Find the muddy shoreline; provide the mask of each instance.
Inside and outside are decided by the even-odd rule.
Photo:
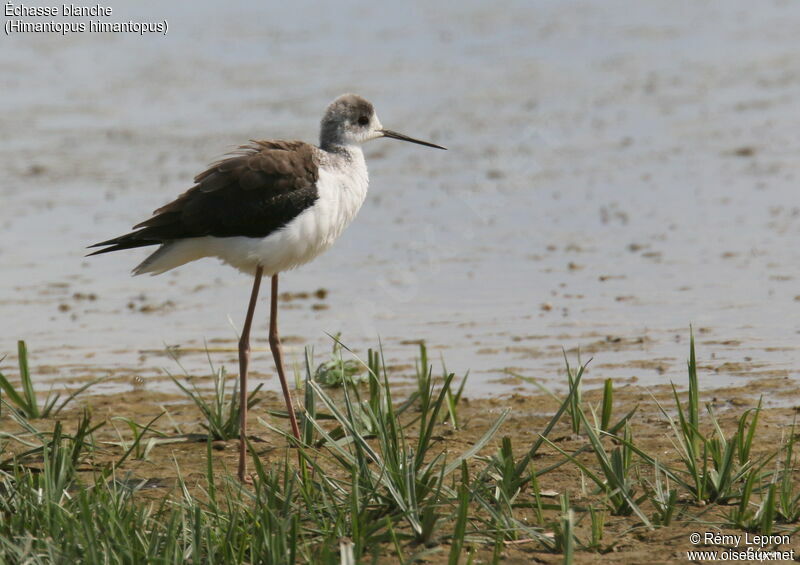
[[[94,422],[106,422],[93,437],[100,450],[84,471],[88,479],[97,468],[118,458],[123,451],[113,443],[133,440],[122,419],[129,419],[143,425],[166,411],[153,427],[153,436],[165,442],[153,448],[144,460],[129,459],[116,473],[131,484],[145,484],[136,496],[156,500],[170,493],[178,495],[178,472],[189,489],[201,497],[206,479],[206,430],[201,426],[202,418],[196,407],[188,403],[186,396],[133,389],[126,393],[85,396],[56,418],[69,432],[87,410]],[[727,507],[713,504],[706,509],[689,504],[692,509],[678,515],[673,524],[650,532],[633,517],[607,515],[601,547],[594,551],[578,550],[575,563],[592,563],[600,559],[608,563],[685,563],[687,551],[694,549],[687,536],[699,530],[725,534],[742,534],[741,530],[721,527]],[[516,450],[522,452],[536,439],[560,404],[548,394],[530,395],[514,394],[500,398],[463,398],[459,407],[459,430],[444,424],[437,429],[436,442],[448,453],[460,453],[474,443],[506,408],[511,410],[499,433],[479,455],[490,456],[498,451],[502,438],[509,437]],[[660,456],[664,465],[680,464],[669,426],[657,403],[671,411],[672,391],[668,386],[646,387],[632,384],[615,387],[614,402],[615,418],[636,407],[630,426],[638,448]],[[539,478],[539,488],[550,498],[568,492],[572,506],[584,509],[600,500],[575,466],[566,465]],[[711,405],[724,431],[731,434],[742,411],[756,407],[751,386],[701,392],[701,402]],[[799,407],[781,406],[762,411],[752,456],[755,460],[785,442]],[[503,550],[503,563],[561,563],[562,556],[548,552],[532,540],[509,543]],[[265,466],[286,457],[286,441],[261,425],[254,424],[250,440]],[[236,467],[238,441],[213,441],[212,450],[216,481],[231,480]],[[549,436],[554,445],[570,453],[587,444],[585,436],[575,435],[561,422]],[[285,429],[285,421],[268,416],[267,411],[281,408],[282,400],[273,392],[266,392],[262,403],[253,412],[253,420],[260,418]],[[533,469],[543,469],[563,459],[556,449],[547,447],[532,461]],[[775,394],[797,399],[800,389],[783,378],[766,383]],[[585,403],[596,406],[602,397],[599,390],[589,390],[582,395]],[[18,434],[21,430],[7,417],[0,419],[0,430]],[[580,540],[590,537],[589,526],[585,520],[578,523],[576,532]],[[478,558],[491,556],[490,548],[473,543]],[[800,550],[800,544],[794,541],[772,549]],[[591,468],[598,468],[592,454],[579,456]],[[48,429],[55,420],[32,421],[39,429]],[[536,519],[522,507],[517,514],[523,521]],[[726,545],[705,544],[700,548],[724,550]],[[433,554],[427,561],[432,563],[447,562]],[[22,451],[24,446],[10,442],[11,449]],[[477,460],[470,465],[480,467]]]

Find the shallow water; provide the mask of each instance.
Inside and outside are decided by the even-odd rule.
[[[128,277],[144,251],[84,259],[85,245],[120,234],[186,188],[192,176],[232,147],[253,137],[315,139],[320,113],[330,98],[349,90],[372,99],[385,126],[448,146],[448,153],[382,139],[365,146],[371,177],[370,195],[358,218],[334,248],[315,262],[282,277],[282,291],[328,290],[326,298],[284,302],[280,322],[291,360],[300,364],[304,344],[327,351],[333,333],[362,355],[381,338],[389,358],[407,363],[421,338],[458,373],[471,369],[470,389],[476,393],[506,391],[522,384],[507,377],[509,371],[551,383],[563,382],[562,347],[593,357],[589,377],[683,382],[689,323],[695,325],[705,377],[720,387],[755,375],[796,377],[800,300],[800,203],[797,196],[800,66],[796,43],[800,6],[791,2],[709,4],[689,2],[462,2],[451,8],[415,2],[389,7],[348,1],[328,5],[245,3],[231,9],[206,1],[117,3],[111,21],[169,20],[168,36],[106,35],[15,35],[1,38],[0,69],[4,108],[0,118],[0,228],[0,352],[10,354],[0,367],[15,374],[15,340],[25,338],[40,377],[65,380],[112,373],[121,377],[105,388],[128,387],[127,379],[141,374],[152,388],[167,387],[164,372],[180,370],[163,352],[166,344],[187,350],[180,360],[190,372],[206,371],[205,342],[214,362],[235,369],[235,342],[250,288],[249,278],[207,259],[160,277]],[[273,373],[265,346],[266,302],[261,303],[260,350],[253,367],[265,379]]]

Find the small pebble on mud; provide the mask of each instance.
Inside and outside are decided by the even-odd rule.
[[[742,146],[732,151],[732,155],[739,157],[750,157],[755,155],[756,151],[754,147],[750,146]]]

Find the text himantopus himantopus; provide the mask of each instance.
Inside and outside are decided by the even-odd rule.
[[[382,136],[442,149],[446,148],[383,128],[370,102],[356,95],[347,94],[337,98],[327,108],[321,122],[319,147],[299,141],[263,140],[244,145],[234,154],[212,165],[194,179],[195,185],[172,202],[156,210],[151,218],[135,226],[133,232],[91,246],[104,248],[90,255],[153,245],[160,246],[133,270],[134,274],[159,274],[202,257],[215,257],[243,272],[255,275],[239,346],[240,382],[240,426],[239,479],[246,480],[247,377],[250,353],[249,336],[262,276],[271,276],[271,303],[269,341],[284,396],[293,434],[299,438],[299,431],[285,374],[277,325],[278,274],[308,262],[330,247],[357,213],[364,201],[368,186],[368,173],[360,144]]]

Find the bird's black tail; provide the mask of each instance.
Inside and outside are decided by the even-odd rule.
[[[92,256],[106,253],[116,251],[154,245],[159,245],[164,242],[160,240],[149,239],[143,236],[141,229],[140,231],[131,233],[108,240],[88,246],[88,248],[106,247],[88,254],[86,256]]]

